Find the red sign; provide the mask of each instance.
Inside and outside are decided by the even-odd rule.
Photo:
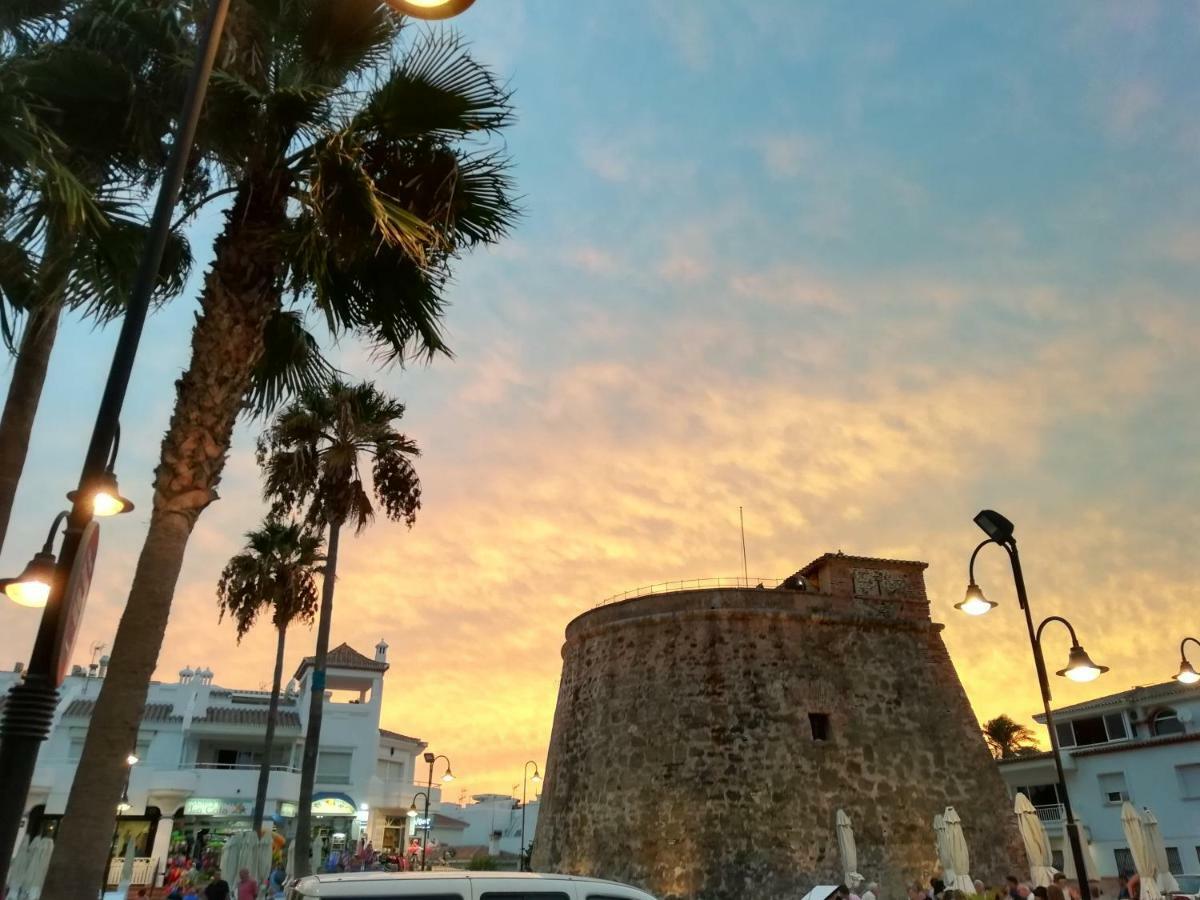
[[[75,642],[78,635],[93,575],[95,571],[99,542],[99,524],[94,520],[86,525],[81,536],[79,548],[63,594],[59,631],[61,638],[59,645],[57,684],[61,684],[69,669]]]

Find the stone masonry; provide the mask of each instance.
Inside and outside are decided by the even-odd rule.
[[[921,563],[837,555],[819,557],[790,580],[790,589],[707,589],[646,596],[593,609],[569,623],[533,859],[534,869],[605,877],[640,885],[666,900],[794,900],[816,884],[842,881],[833,819],[841,807],[853,820],[861,874],[881,884],[883,897],[903,897],[904,883],[938,874],[932,817],[952,804],[961,816],[971,856],[971,875],[995,884],[1020,868],[1020,845],[1008,797],[928,606]]]

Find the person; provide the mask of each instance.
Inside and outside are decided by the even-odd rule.
[[[865,891],[862,896],[862,900],[878,900],[879,887],[877,883],[872,881],[873,882],[868,883]]]
[[[1007,892],[1010,900],[1021,900],[1019,892],[1020,883],[1016,876],[1012,875],[1007,875],[1006,880]]]
[[[1033,896],[1041,900],[1048,900],[1048,895],[1047,888],[1043,886],[1037,886],[1033,891]]]
[[[204,894],[205,900],[229,900],[230,896],[230,887],[227,882],[223,879],[219,869],[214,872],[213,878],[204,889]]]
[[[833,896],[837,900],[848,900],[850,893],[849,888],[844,884],[839,884],[836,889]]]
[[[1139,900],[1140,896],[1140,875],[1135,871],[1128,877],[1127,884],[1127,889],[1130,900]]]
[[[945,884],[943,880],[939,878],[932,878],[930,882],[930,891],[929,895],[932,900],[941,900],[945,892]]]
[[[1125,872],[1121,872],[1118,877],[1119,887],[1118,900],[1130,900],[1130,895],[1128,887],[1129,875]]]
[[[909,900],[925,900],[926,896],[926,893],[920,882],[914,882],[908,886],[907,893]]]
[[[285,866],[281,863],[277,863],[274,867],[269,877],[269,885],[272,896],[281,896],[284,892],[284,886],[287,878]]]
[[[974,891],[975,895],[983,897],[987,891],[984,883],[981,879],[975,879],[973,883]]]
[[[1017,891],[1019,900],[1028,900],[1032,893],[1031,887],[1027,884],[1022,883],[1018,887]]]
[[[258,892],[258,885],[255,879],[251,875],[247,868],[242,868],[239,872],[236,888],[236,896],[237,900],[256,900]]]
[[[1053,885],[1058,887],[1067,899],[1072,900],[1081,900],[1081,895],[1076,885],[1068,879],[1064,873],[1060,872],[1056,872],[1053,878]]]
[[[858,892],[864,880],[860,874],[855,872],[847,874],[848,900],[862,900]]]
[[[1066,900],[1066,896],[1064,891],[1060,884],[1059,880],[1056,878],[1054,882],[1047,889],[1047,896],[1048,900]]]

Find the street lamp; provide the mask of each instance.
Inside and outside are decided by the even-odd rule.
[[[1067,666],[1055,673],[1078,682],[1092,681],[1108,669],[1094,663],[1079,643],[1073,627],[1063,617],[1053,616],[1046,619],[1035,629],[1025,585],[1012,522],[993,510],[983,510],[973,519],[988,537],[973,550],[969,564],[969,584],[964,601],[955,606],[967,614],[982,615],[998,605],[986,599],[975,581],[974,564],[980,550],[990,544],[997,544],[1005,550],[1010,560],[1019,606],[1023,611],[1036,669],[1066,823],[1066,830],[1077,874],[1081,900],[1091,900],[1088,876],[1078,825],[1073,814],[1063,768],[1059,743],[1051,707],[1051,694],[1041,644],[1042,630],[1052,621],[1062,623],[1068,630],[1072,640]]]
[[[389,5],[397,12],[415,18],[426,20],[444,20],[460,14],[473,4],[475,0],[388,0]]]
[[[446,761],[446,771],[442,778],[443,783],[448,783],[454,780],[450,760],[444,755],[435,755],[427,751],[423,757],[429,766],[429,771],[424,809],[426,822],[422,839],[421,860],[421,867],[422,871],[426,870],[426,857],[428,837],[431,829],[430,812],[430,794],[432,787],[435,763],[440,759]],[[414,798],[414,806],[410,808],[410,812],[415,812],[415,796]]]
[[[526,819],[526,796],[527,782],[531,780],[536,784],[540,783],[542,779],[536,762],[531,760],[526,762],[523,771],[522,800],[521,813],[521,845],[519,851],[520,871],[532,871],[527,867],[526,856],[525,827]],[[535,769],[532,777],[530,780],[528,771],[531,764]]]
[[[108,460],[114,456],[120,416],[169,234],[171,223],[189,161],[207,89],[231,0],[213,0],[206,23],[197,29],[197,53],[189,77],[180,114],[94,424],[78,484],[58,565],[62,577],[51,579],[49,590],[39,604],[45,608],[25,676],[10,689],[0,726],[0,783],[5,787],[0,799],[0,885],[5,885],[40,745],[48,737],[58,700],[59,666],[66,629],[62,627],[62,602],[67,580],[83,547],[84,530],[94,516],[129,511],[134,506],[120,495]],[[447,19],[467,9],[475,0],[388,0],[394,10],[420,19]],[[298,863],[307,867],[306,857]]]
[[[60,526],[68,517],[68,512],[62,511],[55,517],[43,547],[29,562],[18,577],[0,580],[0,585],[7,597],[20,605],[33,608],[46,607],[54,577],[56,557],[53,548],[55,538]]]
[[[78,497],[91,497],[93,517],[105,517],[132,512],[134,508],[133,502],[121,495],[115,473],[115,467],[120,441],[120,427],[118,422],[116,427],[112,445],[104,471],[92,479],[90,488],[86,491],[79,489],[68,492],[67,499],[74,504]]]
[[[1186,637],[1181,641],[1180,648],[1181,660],[1178,673],[1174,677],[1180,683],[1188,685],[1193,684],[1200,680],[1200,675],[1186,657],[1186,645],[1189,641],[1200,646],[1200,641],[1193,637]]]

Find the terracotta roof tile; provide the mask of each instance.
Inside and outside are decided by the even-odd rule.
[[[345,642],[327,652],[327,668],[352,669],[381,672],[386,672],[389,667],[387,663],[378,661],[363,654],[351,647]],[[293,678],[299,680],[305,670],[314,665],[315,657],[309,656],[302,660]]]
[[[842,559],[877,564],[897,564],[911,566],[917,566],[924,570],[928,567],[928,563],[921,561],[884,558],[846,554],[840,552],[834,553],[825,553],[798,570],[796,574],[807,577],[825,561],[833,559]]]
[[[269,709],[254,707],[246,708],[228,707],[208,707],[203,717],[193,718],[193,724],[209,724],[266,726]],[[300,728],[299,714],[294,711],[280,710],[277,715],[277,727],[286,727]]]
[[[424,746],[425,742],[418,738],[386,729],[380,728],[379,731],[381,737],[383,737],[420,744]]]
[[[145,705],[141,722],[158,722],[181,721],[182,717],[173,714],[173,705],[168,703],[153,703]],[[95,701],[89,700],[75,699],[67,706],[63,713],[63,717],[80,718],[89,718],[94,711]]]

